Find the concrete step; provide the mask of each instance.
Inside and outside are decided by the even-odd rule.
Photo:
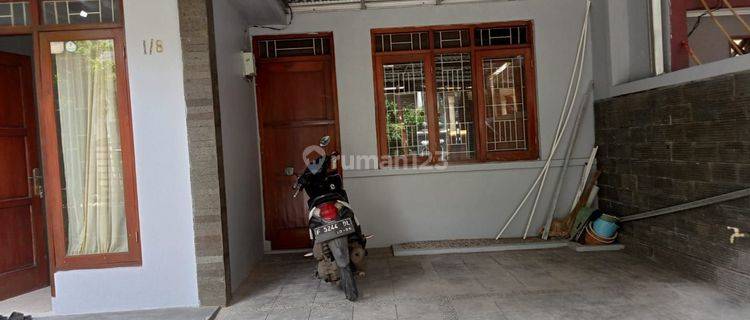
[[[213,320],[218,312],[219,307],[201,307],[199,308],[184,308],[162,309],[129,312],[107,313],[79,315],[63,316],[56,316],[37,318],[33,319],[48,320],[135,320],[133,319],[142,320]]]

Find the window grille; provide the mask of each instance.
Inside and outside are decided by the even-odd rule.
[[[429,37],[428,32],[411,32],[409,33],[396,33],[380,34],[375,36],[375,52],[381,52],[405,51],[424,50],[429,49]]]
[[[487,152],[499,151],[518,151],[527,149],[526,125],[528,120],[524,98],[524,77],[523,63],[525,59],[521,56],[511,58],[487,58],[482,61],[484,81],[484,94],[486,113]]]
[[[469,30],[440,30],[434,32],[435,42],[435,46],[440,49],[445,48],[457,48],[470,46],[469,34]]]
[[[474,107],[473,96],[471,55],[467,53],[459,54],[444,54],[435,56],[435,69],[437,101],[439,122],[441,155],[442,160],[449,160],[449,161],[474,159],[475,155],[474,144]]]
[[[518,21],[465,25],[424,26],[409,28],[372,29],[374,72],[377,85],[378,146],[380,157],[418,156],[427,163],[511,161],[539,159],[539,149],[536,116],[535,81],[532,25],[531,21]]]
[[[479,28],[475,29],[475,45],[480,46],[516,45],[528,43],[528,37],[527,26],[513,26],[510,27]]]
[[[383,64],[384,91],[386,107],[386,122],[388,155],[393,156],[429,156],[429,140],[425,109],[425,94],[426,96],[424,65],[422,62],[413,62],[409,63]]]
[[[310,38],[278,39],[268,40],[261,40],[257,42],[260,56],[262,58],[273,58],[299,56],[321,56],[330,54],[330,45],[328,37],[312,37]]]
[[[30,20],[29,1],[19,1],[17,2],[6,2],[0,3],[0,26],[25,26],[29,25]]]
[[[120,12],[119,2],[115,0],[46,0],[42,2],[44,24],[76,24],[99,23],[117,23]]]

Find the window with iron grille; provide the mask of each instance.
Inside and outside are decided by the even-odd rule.
[[[30,17],[31,10],[29,1],[14,1],[12,2],[0,2],[0,26],[28,26],[31,22],[31,15]]]
[[[330,54],[330,37],[292,37],[294,38],[278,39],[274,38],[268,39],[260,39],[256,42],[258,47],[257,52],[260,58],[274,58],[308,56],[325,56]]]
[[[532,24],[528,21],[507,23],[380,29],[372,29],[372,42],[378,122],[378,143],[381,159],[403,158],[399,163],[415,164],[419,163],[505,161],[537,159],[539,155],[537,138],[535,76],[533,58]]]

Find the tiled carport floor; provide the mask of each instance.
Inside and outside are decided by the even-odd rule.
[[[338,288],[312,278],[314,262],[299,255],[268,255],[235,296],[235,304],[220,311],[218,319],[262,319],[266,320],[293,319],[501,319],[750,319],[750,304],[720,293],[705,283],[685,278],[643,260],[618,252],[577,253],[568,249],[408,257],[394,257],[381,252],[370,255],[367,277],[358,280],[362,298],[356,303],[349,303]]]

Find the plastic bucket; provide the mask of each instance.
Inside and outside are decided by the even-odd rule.
[[[593,222],[586,227],[585,234],[585,244],[590,245],[605,245],[610,244],[615,242],[617,236],[616,232],[612,237],[606,238],[597,235],[593,228]]]
[[[610,238],[615,235],[615,234],[619,228],[618,224],[619,220],[618,218],[607,214],[603,214],[600,218],[593,222],[593,229],[598,236],[605,238]]]

